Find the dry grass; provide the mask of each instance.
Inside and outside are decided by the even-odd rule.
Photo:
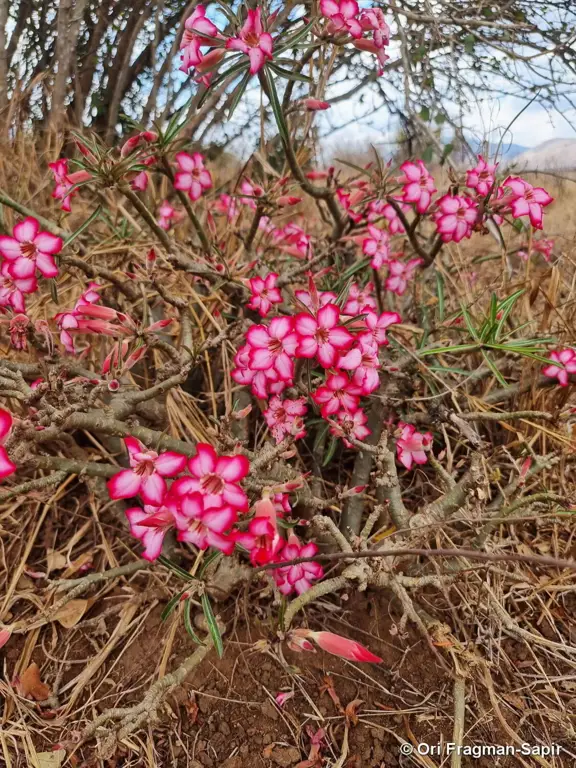
[[[147,724],[122,739],[114,762],[104,762],[89,745],[68,753],[69,765],[176,766],[293,766],[311,751],[311,733],[324,729],[323,764],[335,767],[415,765],[436,768],[447,764],[445,756],[415,756],[400,763],[398,748],[401,743],[438,742],[462,735],[466,744],[563,744],[561,756],[452,761],[452,768],[471,765],[568,767],[576,760],[574,704],[576,586],[574,572],[512,564],[500,567],[467,561],[403,562],[405,575],[432,577],[413,601],[431,644],[427,644],[398,593],[351,594],[350,600],[326,597],[307,610],[308,625],[353,635],[384,657],[385,663],[375,668],[319,657],[282,656],[277,646],[254,647],[256,639],[274,640],[276,607],[266,581],[251,583],[247,611],[237,590],[218,605],[229,632],[224,660],[213,655],[162,705],[160,725]],[[194,649],[184,632],[179,609],[163,624],[159,613],[180,585],[164,568],[136,571],[62,592],[60,581],[80,578],[86,569],[100,573],[136,562],[135,547],[125,531],[122,506],[108,501],[98,478],[81,481],[72,475],[55,487],[0,505],[0,621],[17,627],[3,655],[1,750],[5,766],[46,768],[39,754],[66,740],[70,742],[105,709],[131,706]],[[507,508],[520,498],[542,493],[574,500],[575,421],[570,417],[548,422],[528,417],[512,421],[474,422],[487,444],[482,470],[487,481],[452,520],[427,529],[426,536],[439,549],[471,545],[486,521],[486,506],[495,515],[486,550],[575,557],[573,512],[540,499],[507,515]],[[531,333],[574,343],[576,302],[576,184],[537,177],[558,200],[548,214],[546,234],[556,240],[554,263],[516,263],[513,275],[507,273],[498,247],[488,237],[448,248],[437,268],[446,285],[446,318],[464,302],[475,314],[486,309],[492,290],[503,296],[526,287],[514,323],[531,323]],[[189,442],[213,440],[218,422],[239,395],[229,376],[235,346],[229,342],[208,353],[188,392],[178,387],[168,395],[163,416],[170,436]],[[417,380],[409,402],[415,416],[428,417],[444,392],[455,411],[507,411],[510,404],[493,397],[499,383],[487,376],[474,388],[458,373],[428,371]],[[36,171],[53,152],[39,158],[22,142],[0,161],[0,186],[25,205],[56,220],[48,176]],[[141,261],[152,242],[144,232],[122,242],[109,234],[133,214],[107,194],[112,225],[97,224],[83,258],[119,271]],[[537,388],[538,363],[514,358],[507,371],[520,385],[512,410],[564,413],[575,404],[573,390]],[[230,306],[223,290],[206,291],[175,276],[167,289],[190,303],[195,321],[194,340],[200,343],[219,329]],[[430,318],[439,306],[435,279],[424,278],[404,302],[405,327],[397,339],[412,346],[420,306]],[[438,419],[438,431],[445,443],[440,458],[448,473],[463,471],[472,451],[466,439]],[[405,504],[411,509],[437,495],[445,478],[425,468],[405,478]],[[30,701],[12,684],[35,660],[52,693],[47,707]],[[82,435],[82,459],[116,462],[119,441]],[[324,473],[319,483],[326,498],[350,481],[354,455],[344,453],[337,467]],[[65,276],[58,282],[59,308],[70,305],[81,288],[77,277]],[[66,226],[72,231],[90,215],[92,202],[79,196]],[[32,316],[48,318],[58,311],[50,296],[43,294],[31,308]],[[524,457],[547,457],[545,467],[518,483]],[[229,269],[240,268],[242,252],[223,231]],[[279,712],[271,701],[279,690],[293,690],[296,696]],[[85,363],[101,364],[104,349],[96,341]],[[393,542],[397,533],[388,523],[372,539]],[[74,601],[75,615],[62,619],[63,593]],[[303,468],[310,464],[310,448],[303,445],[297,460]],[[470,372],[483,365],[480,356],[469,355],[465,364]],[[449,326],[436,325],[424,329],[450,338]],[[254,436],[254,450],[266,442],[262,428]],[[3,207],[3,226],[10,227],[15,217]],[[145,367],[134,381],[152,379]],[[449,355],[439,359],[449,368],[456,366]],[[346,706],[359,698],[363,703],[346,711]]]

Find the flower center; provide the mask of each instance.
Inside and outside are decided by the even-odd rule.
[[[250,32],[244,36],[244,41],[248,46],[253,47],[258,47],[259,43],[259,36],[252,32]]]
[[[284,423],[286,420],[287,415],[285,409],[283,408],[279,408],[274,411],[274,417],[276,421],[280,423]]]
[[[224,488],[224,482],[220,476],[216,474],[208,474],[203,477],[201,481],[201,487],[204,492],[208,494],[215,495],[221,494]]]
[[[20,250],[23,257],[26,258],[31,259],[35,257],[37,253],[37,248],[35,244],[31,242],[20,243]]]
[[[14,285],[12,281],[9,277],[5,277],[2,282],[2,288],[6,290],[12,292],[14,289]]]
[[[326,344],[329,340],[329,331],[323,328],[319,328],[315,334],[316,341],[320,344]]]
[[[146,456],[145,458],[139,460],[134,468],[134,472],[138,475],[148,477],[154,473],[154,458]]]
[[[268,348],[271,353],[276,354],[280,353],[283,348],[282,342],[277,339],[271,339],[268,344]]]

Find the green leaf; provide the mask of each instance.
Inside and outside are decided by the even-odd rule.
[[[421,156],[424,163],[429,163],[432,161],[433,157],[433,147],[430,145],[426,147]]]
[[[265,79],[268,87],[268,96],[270,101],[270,105],[274,114],[280,136],[286,144],[289,144],[289,132],[284,117],[275,84],[274,79],[268,66],[265,66],[263,70]]]
[[[331,436],[330,442],[327,450],[323,458],[322,467],[324,467],[328,465],[332,459],[336,451],[338,444],[338,440],[335,436]]]
[[[186,631],[198,645],[204,645],[194,630],[192,621],[191,616],[191,600],[186,598],[184,609],[184,624]]]
[[[216,560],[222,556],[222,552],[219,550],[214,550],[203,560],[202,565],[199,571],[199,576],[202,577],[205,573],[210,565]]]
[[[423,106],[420,111],[419,115],[422,120],[426,122],[430,121],[430,111],[428,107],[427,106]]]
[[[162,555],[159,556],[158,561],[167,568],[184,580],[189,582],[197,578],[181,567],[166,557]]]
[[[215,648],[219,657],[222,658],[223,654],[223,643],[221,635],[209,598],[207,594],[202,594],[201,599],[202,608],[205,616],[210,634],[214,643]]]
[[[329,425],[323,420],[321,420],[323,426],[317,431],[313,446],[313,452],[316,453],[318,452],[323,441],[326,436],[329,429]]]
[[[313,80],[309,76],[303,75],[299,73],[293,72],[278,65],[274,63],[270,63],[268,66],[277,74],[281,77],[290,80],[308,83],[313,83]]]
[[[502,302],[499,307],[499,311],[503,313],[498,323],[494,337],[496,341],[500,336],[500,334],[514,306],[519,298],[525,293],[525,289],[520,289]]]
[[[359,173],[364,176],[371,176],[368,170],[357,165],[349,161],[338,158],[335,158],[335,160],[343,165],[351,168]]]
[[[473,325],[472,318],[466,307],[463,305],[461,305],[462,313],[463,318],[469,333],[477,342],[479,339],[477,332]]]
[[[63,247],[70,245],[95,219],[99,216],[102,209],[102,206],[99,205],[86,221],[73,233],[64,241]]]
[[[503,387],[507,387],[508,385],[506,381],[498,369],[485,350],[482,350],[482,355],[489,368],[490,368],[499,382]]]
[[[240,74],[244,70],[249,68],[249,62],[244,57],[243,59],[223,72],[215,79],[210,83],[210,87],[206,89],[198,103],[198,109],[200,109],[214,89],[224,82],[229,77]]]
[[[457,352],[476,351],[481,348],[479,344],[462,344],[460,345],[455,345],[444,347],[440,347],[432,349],[419,351],[418,356],[422,357],[439,354],[445,354],[449,352]]]
[[[57,285],[56,280],[52,279],[51,281],[50,279],[50,289],[51,297],[54,303],[57,305],[59,304],[59,301]]]
[[[166,621],[168,617],[169,617],[181,600],[182,596],[186,591],[185,588],[171,598],[167,604],[162,612],[161,617],[162,622]]]
[[[443,112],[439,112],[435,115],[434,120],[437,125],[442,125],[446,120],[446,116]]]
[[[285,39],[280,45],[275,47],[275,56],[293,47],[305,37],[315,24],[315,19],[308,23],[300,30],[293,35]]]
[[[445,289],[444,279],[440,272],[436,272],[437,293],[438,301],[438,311],[440,322],[444,322],[445,316],[445,294],[444,287]]]
[[[248,70],[240,82],[236,87],[233,93],[231,102],[228,113],[228,120],[232,120],[231,119],[240,101],[246,90],[249,81],[251,77],[250,71]]]
[[[476,39],[473,34],[468,34],[464,39],[464,49],[467,54],[472,54],[474,50]]]
[[[370,264],[370,259],[362,259],[354,264],[345,271],[341,276],[341,280],[347,280],[351,277],[358,272],[362,270]]]

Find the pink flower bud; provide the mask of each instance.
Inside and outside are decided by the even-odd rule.
[[[308,636],[312,638],[320,648],[330,653],[352,661],[377,663],[382,662],[382,658],[375,655],[366,648],[357,642],[330,632],[314,632],[308,631]]]
[[[302,198],[295,196],[286,195],[284,196],[280,196],[277,200],[277,204],[280,206],[292,206],[296,205],[301,202]]]
[[[320,111],[330,109],[331,105],[327,102],[312,98],[308,98],[302,102],[309,111]]]
[[[113,379],[108,382],[108,390],[111,392],[117,392],[120,388],[120,384],[118,380],[117,379]]]

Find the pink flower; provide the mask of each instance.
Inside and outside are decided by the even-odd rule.
[[[322,291],[311,292],[306,290],[296,290],[294,294],[297,300],[312,312],[315,312],[318,308],[326,306],[328,304],[333,304],[337,301],[338,297],[334,292]]]
[[[357,17],[360,9],[356,0],[320,0],[320,10],[322,14],[330,20],[329,28],[329,32],[349,32],[353,38],[360,38],[362,35],[362,27]]]
[[[550,262],[554,245],[554,240],[542,238],[542,239],[532,241],[532,247],[533,251],[538,252],[542,254],[546,262]]]
[[[328,102],[312,98],[308,98],[303,100],[303,105],[310,111],[322,111],[330,109],[331,107],[330,103]]]
[[[358,338],[356,345],[339,360],[338,367],[347,370],[353,371],[351,391],[360,395],[367,396],[376,390],[379,385],[379,377],[378,370],[380,366],[378,355],[378,346],[371,334],[364,334]]]
[[[101,286],[94,282],[90,282],[87,289],[78,300],[73,310],[68,312],[58,313],[54,319],[61,332],[60,339],[66,350],[72,354],[76,353],[73,334],[69,331],[79,329],[80,325],[80,319],[79,310],[86,305],[93,304],[100,300],[99,290],[101,290]]]
[[[550,353],[550,364],[542,368],[542,373],[546,376],[552,378],[557,378],[560,385],[564,387],[569,384],[569,374],[576,374],[576,350],[572,348],[566,348],[554,351]]]
[[[203,156],[199,153],[194,153],[192,156],[185,152],[180,152],[175,155],[179,170],[176,172],[174,184],[175,189],[188,192],[189,197],[192,201],[196,201],[201,197],[204,192],[212,187],[212,178],[210,172],[205,168]]]
[[[143,131],[129,138],[122,146],[120,152],[122,158],[124,158],[140,147],[156,141],[158,138],[158,134],[152,131]]]
[[[488,164],[482,155],[478,155],[478,163],[476,167],[466,172],[466,186],[470,188],[475,189],[478,194],[484,197],[488,195],[494,184],[495,178],[495,174],[498,163],[494,164]]]
[[[159,227],[166,231],[170,229],[173,223],[178,221],[181,217],[181,213],[177,211],[167,200],[163,201],[158,210],[159,217],[157,222]]]
[[[447,194],[438,200],[436,213],[434,215],[438,232],[444,242],[459,242],[464,238],[470,238],[474,226],[478,218],[478,205],[471,198]]]
[[[282,303],[282,296],[280,290],[275,286],[278,279],[278,274],[274,273],[269,273],[264,279],[258,276],[250,279],[249,282],[251,293],[251,298],[248,306],[250,309],[257,310],[261,317],[265,317],[270,312],[272,305]]]
[[[299,596],[311,588],[313,582],[323,577],[323,569],[321,565],[315,562],[307,562],[271,570],[270,574],[274,580],[280,592],[284,595],[289,595],[294,589]],[[312,557],[318,553],[318,547],[313,543],[302,545],[295,534],[291,534],[279,555],[276,562],[282,562],[303,557]]]
[[[215,38],[219,36],[218,28],[206,16],[206,7],[202,4],[198,4],[191,15],[185,20],[185,30],[182,45],[188,44],[192,36],[197,35],[201,36],[205,35]]]
[[[352,438],[356,440],[362,440],[370,434],[370,429],[366,426],[367,418],[365,413],[360,408],[349,414],[343,410],[336,414],[335,421],[331,421],[330,433],[337,437],[341,437],[345,445],[350,448],[355,447],[348,438]]]
[[[74,186],[92,178],[91,174],[85,170],[81,170],[72,173],[68,173],[68,161],[63,158],[55,162],[49,163],[49,167],[53,172],[56,185],[52,193],[53,199],[62,199],[61,209],[67,212],[71,212],[71,199],[77,190]]]
[[[261,19],[261,8],[248,10],[247,18],[239,33],[238,37],[229,39],[226,44],[226,48],[240,51],[248,56],[250,61],[250,73],[255,74],[261,70],[267,60],[272,60],[273,42],[271,35],[263,30]]]
[[[402,262],[398,260],[391,261],[388,265],[389,274],[385,282],[385,289],[402,297],[407,287],[407,283],[412,277],[414,272],[419,265],[423,263],[423,259],[417,258],[406,262]]]
[[[242,194],[248,196],[240,198],[241,203],[255,210],[257,206],[257,204],[254,198],[258,199],[265,195],[265,191],[261,186],[254,184],[250,179],[245,179],[241,182],[240,189]]]
[[[129,525],[131,535],[142,542],[144,546],[143,557],[151,562],[160,556],[164,538],[168,530],[175,527],[175,518],[173,512],[165,506],[160,507],[147,505],[143,509],[138,507],[129,508],[125,512]]]
[[[235,536],[225,534],[237,521],[237,511],[227,504],[220,505],[214,495],[206,496],[196,492],[183,496],[180,501],[178,509],[175,513],[176,523],[178,530],[177,540],[192,543],[200,549],[204,550],[211,546],[218,549],[227,555],[231,554],[235,545]]]
[[[359,407],[359,397],[351,392],[351,382],[347,375],[340,373],[328,375],[325,385],[321,386],[312,394],[312,398],[317,404],[321,406],[321,414],[324,419],[342,410],[350,412],[354,412]]]
[[[224,193],[219,196],[218,200],[213,202],[213,210],[220,214],[225,214],[230,222],[237,214],[239,209],[236,199],[230,195]]]
[[[238,532],[234,533],[235,541],[250,552],[250,562],[255,566],[265,565],[274,561],[284,542],[279,534],[277,526],[276,510],[273,502],[269,499],[261,499],[255,503],[255,516],[249,523],[247,532]]]
[[[206,498],[206,505],[210,507],[221,507],[228,506],[243,512],[248,510],[248,500],[239,483],[249,472],[250,464],[247,458],[241,455],[230,455],[219,456],[210,444],[198,443],[197,448],[197,453],[188,460],[188,469],[191,475],[180,478],[172,485],[171,494],[181,496],[198,493]]]
[[[14,473],[17,469],[16,465],[10,460],[6,451],[3,445],[11,430],[13,422],[11,414],[7,411],[3,409],[0,409],[0,480]]]
[[[500,204],[505,203],[509,203],[513,217],[517,218],[528,215],[532,226],[538,229],[542,229],[543,213],[542,209],[552,203],[554,199],[542,188],[533,186],[521,178],[509,176],[503,183],[503,187],[509,190],[500,201]]]
[[[390,255],[389,240],[389,234],[384,230],[382,230],[369,223],[368,230],[370,237],[363,240],[363,252],[371,257],[371,267],[374,269],[380,269],[383,265],[388,263]]]
[[[316,317],[306,313],[299,313],[294,320],[294,327],[298,336],[298,346],[296,352],[297,357],[311,358],[316,357],[322,367],[329,368],[334,365],[340,352],[350,347],[355,339],[344,326],[340,325],[340,309],[334,304],[328,304],[318,310]]]
[[[360,23],[364,31],[373,31],[373,43],[378,49],[382,49],[389,44],[390,38],[390,28],[386,22],[384,13],[380,8],[375,7],[363,10],[360,19]]]
[[[433,438],[431,432],[421,433],[417,432],[414,425],[399,422],[398,427],[401,431],[401,436],[396,440],[397,456],[399,461],[409,470],[414,463],[421,465],[427,463],[426,449],[431,445]]]
[[[0,307],[10,306],[15,312],[22,313],[26,312],[24,294],[29,294],[34,292],[38,289],[37,279],[33,276],[20,279],[13,277],[10,272],[10,262],[3,262],[0,267]]]
[[[140,441],[133,437],[126,437],[124,442],[129,454],[130,469],[122,470],[111,478],[107,484],[110,496],[113,500],[131,498],[140,493],[146,505],[160,506],[166,494],[167,488],[165,477],[172,477],[182,471],[186,464],[186,456],[170,451],[159,454],[146,448]]]
[[[391,204],[384,200],[374,200],[369,205],[368,221],[373,222],[382,217],[386,219],[388,232],[392,235],[404,232],[404,228],[397,212]],[[405,212],[410,211],[410,206],[404,203],[399,203],[401,209]]]
[[[405,161],[400,167],[404,175],[398,178],[398,183],[403,184],[402,195],[402,199],[407,203],[412,203],[416,205],[417,212],[422,214],[426,212],[430,204],[433,194],[437,191],[434,185],[434,180],[421,160],[415,162]]]
[[[302,418],[307,413],[307,408],[305,398],[300,398],[292,400],[288,399],[281,400],[277,395],[270,399],[268,409],[262,413],[277,443],[280,443],[287,435],[293,435],[295,439],[299,439],[305,436],[306,432]]]
[[[378,663],[382,662],[382,658],[375,655],[359,643],[334,633],[324,631],[316,632],[304,629],[294,630],[289,634],[299,633],[299,637],[312,639],[322,650],[345,659],[352,661]]]
[[[232,379],[237,383],[243,385],[250,385],[255,396],[262,399],[268,398],[270,394],[280,394],[291,380],[283,380],[274,368],[269,368],[262,370],[255,370],[251,368],[250,360],[252,349],[248,343],[239,349],[234,358],[235,367],[231,373]]]
[[[371,295],[375,289],[373,283],[369,282],[363,289],[356,283],[352,283],[349,289],[347,299],[343,309],[343,314],[350,316],[355,316],[363,313],[367,311],[372,311],[377,309],[376,299]]]
[[[394,312],[384,312],[379,315],[374,312],[368,311],[364,320],[367,329],[366,333],[360,336],[361,339],[366,337],[379,346],[385,346],[389,344],[386,333],[386,330],[393,324],[401,323],[401,318],[399,314]]]
[[[289,692],[279,692],[275,697],[275,701],[278,707],[281,709],[283,708],[289,699],[293,698],[294,694],[294,690]]]
[[[278,317],[272,319],[268,327],[261,325],[252,326],[245,335],[250,348],[250,367],[256,370],[264,371],[273,368],[283,381],[292,381],[294,373],[294,367],[293,358],[299,339],[293,328],[293,319],[286,317]]]
[[[63,242],[61,238],[40,230],[38,221],[32,217],[28,217],[13,228],[13,237],[0,236],[0,253],[10,264],[10,274],[15,278],[21,279],[33,277],[37,268],[45,278],[55,277],[59,272],[53,257],[62,250]]]

